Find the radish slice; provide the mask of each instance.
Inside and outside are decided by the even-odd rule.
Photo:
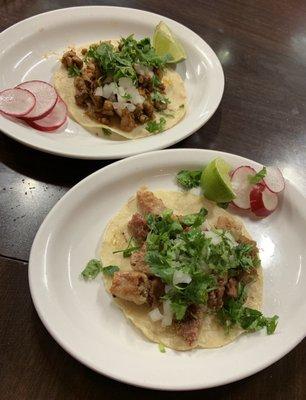
[[[253,185],[249,181],[249,176],[255,176],[256,172],[253,167],[247,166],[242,166],[235,169],[231,175],[231,182],[233,190],[236,194],[236,198],[232,202],[235,206],[241,209],[247,210],[251,208],[250,201],[250,194]]]
[[[20,117],[30,112],[34,107],[36,102],[35,97],[32,93],[26,90],[19,88],[15,88],[11,89],[7,89],[0,92],[0,111],[7,115],[16,117]]]
[[[59,96],[56,104],[52,111],[46,116],[44,118],[33,121],[27,120],[26,122],[31,126],[39,130],[44,131],[52,131],[57,129],[65,123],[67,118],[67,107],[64,101],[63,101]]]
[[[285,182],[282,174],[278,167],[266,167],[266,171],[267,171],[266,175],[263,179],[263,180],[265,184],[270,190],[271,191],[275,193],[279,193],[284,190],[285,186]]]
[[[54,107],[57,101],[58,96],[56,91],[53,86],[48,83],[42,81],[36,80],[28,81],[21,84],[16,87],[17,88],[25,89],[29,91],[34,95],[36,99],[36,103],[34,107],[30,112],[23,116],[23,118],[31,120],[35,120],[40,119],[46,116]]]
[[[266,217],[275,211],[277,207],[278,203],[278,198],[277,194],[273,192],[266,186],[262,184],[258,184],[254,186],[250,193],[250,198],[251,210],[256,216],[261,217]]]

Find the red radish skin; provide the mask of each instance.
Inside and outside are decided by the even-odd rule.
[[[35,107],[36,101],[35,96],[29,91],[25,89],[17,88],[13,88],[11,89],[7,89],[0,92],[0,111],[6,115],[16,117],[21,117],[29,113]]]
[[[255,169],[249,166],[240,166],[233,171],[231,175],[231,182],[233,190],[236,194],[236,198],[232,202],[233,205],[240,209],[247,210],[251,209],[250,200],[250,193],[252,189],[252,185],[249,181],[249,175],[254,176],[256,173]]]
[[[67,118],[67,107],[64,101],[59,97],[58,96],[58,100],[55,106],[51,112],[45,117],[41,119],[33,121],[27,121],[28,124],[34,128],[39,130],[41,131],[48,132],[53,131],[59,128],[66,122]]]
[[[15,87],[17,88],[26,89],[34,95],[36,99],[36,103],[33,109],[28,113],[23,116],[23,119],[28,120],[34,121],[42,118],[49,114],[55,106],[58,96],[56,91],[53,86],[46,82],[37,80],[29,81],[25,82]]]
[[[250,193],[250,197],[251,211],[257,216],[263,218],[268,216],[274,212],[277,207],[278,203],[278,196],[263,184],[259,183],[253,187]]]
[[[267,171],[266,175],[263,179],[263,180],[265,184],[269,189],[271,191],[275,193],[279,193],[282,192],[285,188],[285,181],[283,176],[279,168],[271,166],[272,167],[266,167],[266,171]]]

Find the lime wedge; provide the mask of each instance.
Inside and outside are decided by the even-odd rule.
[[[172,63],[177,63],[185,59],[186,59],[186,54],[184,49],[181,44],[174,36],[169,28],[164,22],[160,22],[156,27],[154,32],[153,39],[153,46],[157,54],[162,57],[168,54],[173,58],[167,62]]]
[[[232,188],[230,180],[229,173],[232,169],[230,165],[220,158],[216,158],[207,165],[202,174],[201,179],[201,186],[205,196],[208,199],[220,203],[229,202],[235,198],[235,194]]]

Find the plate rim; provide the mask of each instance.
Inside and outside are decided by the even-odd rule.
[[[216,67],[214,70],[218,77],[218,85],[215,92],[215,98],[211,105],[211,111],[207,117],[201,117],[200,121],[194,125],[191,130],[184,129],[185,133],[172,139],[171,136],[161,144],[157,143],[153,144],[149,144],[149,149],[144,145],[145,149],[134,150],[134,146],[128,146],[132,149],[127,149],[121,152],[117,150],[120,146],[116,146],[110,154],[103,154],[103,148],[100,154],[91,154],[92,145],[88,150],[82,151],[79,149],[72,153],[65,149],[58,149],[53,147],[53,143],[45,145],[38,143],[32,142],[30,138],[22,137],[9,128],[3,127],[0,119],[0,128],[3,133],[10,138],[26,146],[42,152],[59,156],[76,159],[103,160],[120,159],[132,156],[146,152],[157,151],[174,145],[192,135],[204,126],[215,113],[219,106],[223,97],[225,84],[225,79],[222,65],[217,55],[210,45],[197,33],[185,25],[173,19],[157,13],[136,8],[116,6],[92,5],[87,6],[74,6],[56,9],[33,15],[10,26],[0,33],[0,42],[5,35],[9,35],[17,28],[32,21],[38,20],[43,16],[49,16],[59,14],[70,10],[77,10],[74,12],[83,12],[88,9],[92,10],[97,9],[109,10],[112,9],[143,13],[149,16],[157,17],[162,19],[167,20],[183,29],[187,32],[198,38],[211,54],[210,58],[212,58]],[[130,140],[129,143],[135,143],[134,140]],[[184,119],[176,125],[177,127]],[[143,138],[138,140],[143,140],[148,138]]]
[[[162,153],[174,153],[178,152],[187,153],[199,152],[206,153],[217,156],[228,155],[240,158],[241,160],[251,162],[254,164],[262,165],[261,164],[247,158],[231,153],[207,149],[197,149],[183,148],[181,149],[175,149],[161,150],[137,155],[116,162],[106,166],[96,171],[83,179],[66,192],[62,198],[54,205],[45,218],[37,232],[31,248],[28,269],[28,276],[30,291],[33,303],[38,314],[43,324],[49,333],[62,348],[75,359],[91,369],[101,374],[118,381],[140,387],[158,390],[172,391],[191,390],[197,390],[225,385],[245,378],[265,369],[279,360],[288,353],[302,341],[306,334],[305,328],[303,328],[304,332],[297,336],[286,346],[274,356],[257,368],[251,369],[233,378],[229,378],[219,379],[219,383],[207,384],[189,384],[188,382],[178,387],[171,385],[165,386],[162,384],[159,386],[155,384],[153,385],[147,382],[141,382],[137,377],[133,379],[122,377],[94,365],[91,362],[84,359],[83,355],[79,355],[75,350],[70,348],[68,344],[61,338],[45,317],[42,304],[40,304],[39,295],[37,298],[32,271],[36,248],[43,230],[53,216],[61,206],[62,202],[74,194],[78,189],[96,176],[109,173],[107,171],[113,169],[119,164],[129,163],[130,159],[145,158],[148,156],[155,155]],[[289,181],[295,189],[302,195],[302,194],[291,181]]]

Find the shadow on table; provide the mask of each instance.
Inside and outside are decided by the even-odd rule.
[[[25,146],[0,133],[0,161],[11,169],[18,173],[26,176],[30,178],[50,184],[54,184],[69,187],[75,184],[85,177],[97,170],[111,163],[113,160],[88,160],[72,159],[49,154]]]

